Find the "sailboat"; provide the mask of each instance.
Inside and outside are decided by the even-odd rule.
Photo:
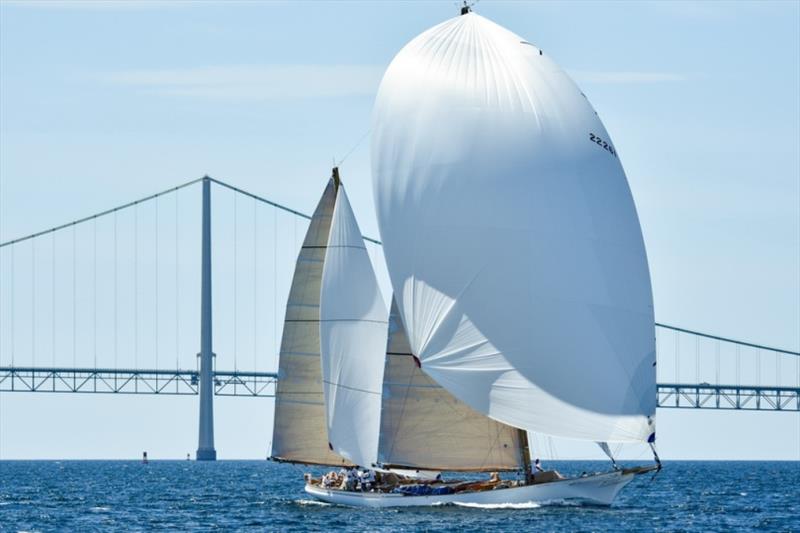
[[[277,391],[273,458],[311,464],[371,467],[384,471],[522,472],[517,480],[419,482],[386,474],[392,481],[362,492],[327,486],[308,476],[305,492],[325,502],[366,507],[391,507],[454,503],[498,505],[569,501],[608,505],[635,476],[661,468],[655,449],[655,340],[651,286],[643,238],[627,180],[609,136],[589,102],[569,77],[534,45],[465,7],[460,14],[413,39],[393,60],[381,83],[372,120],[372,172],[379,226],[394,296],[388,317],[356,222],[336,170],[312,219],[298,262],[287,309]],[[527,431],[598,443],[614,462],[612,471],[566,479],[553,472],[531,474]],[[646,443],[653,449],[654,466],[618,468],[607,443]]]

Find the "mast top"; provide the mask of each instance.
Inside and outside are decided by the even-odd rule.
[[[474,2],[472,3],[467,0],[464,0],[460,11],[460,15],[465,15],[471,12]]]
[[[334,166],[332,170],[332,177],[334,181],[335,186],[338,190],[340,183],[339,170],[337,166]]]

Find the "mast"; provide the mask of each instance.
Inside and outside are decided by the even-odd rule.
[[[525,484],[530,484],[532,481],[530,451],[527,433],[527,430],[523,429],[517,429],[519,437],[522,462],[525,476]]]

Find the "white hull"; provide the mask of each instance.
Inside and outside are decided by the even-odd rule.
[[[392,493],[352,492],[333,489],[325,489],[316,485],[305,485],[305,491],[315,498],[327,503],[359,507],[380,508],[391,507],[427,506],[448,504],[465,505],[509,505],[540,504],[556,502],[574,502],[598,505],[610,505],[620,490],[634,478],[634,473],[611,472],[584,477],[567,479],[545,483],[483,491],[440,495],[412,496]]]

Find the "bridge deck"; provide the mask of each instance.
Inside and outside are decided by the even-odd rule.
[[[0,367],[0,392],[100,393],[131,394],[198,395],[199,372],[195,370],[82,368],[28,367]],[[679,408],[778,411],[800,412],[800,387],[784,387],[679,383],[658,383],[657,388],[657,407],[662,408]],[[270,372],[235,371],[215,371],[214,376],[215,396],[273,397],[278,374]]]
[[[131,394],[195,395],[199,392],[199,371],[195,370],[82,368],[16,367],[0,367],[0,392],[100,393]],[[214,376],[215,394],[219,396],[235,396],[270,397],[274,395],[274,387],[277,377],[277,373],[245,371],[215,371]]]

